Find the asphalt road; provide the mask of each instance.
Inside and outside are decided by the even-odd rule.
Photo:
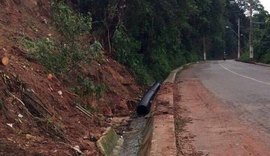
[[[270,134],[270,67],[268,67],[250,64],[238,62],[231,60],[227,60],[225,61],[212,61],[200,63],[193,66],[192,70],[196,76],[200,79],[204,86],[225,103],[228,107],[233,109],[239,115],[241,119],[250,123],[255,124],[262,128],[266,133]]]

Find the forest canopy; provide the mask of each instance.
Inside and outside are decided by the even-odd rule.
[[[91,14],[92,20],[92,32],[102,41],[102,45],[107,49],[108,53],[121,63],[126,66],[136,75],[139,82],[146,84],[150,83],[154,80],[161,80],[173,69],[189,62],[194,62],[203,59],[203,51],[207,52],[207,59],[222,59],[225,51],[229,58],[236,58],[237,54],[237,37],[235,33],[238,27],[237,23],[238,17],[241,22],[241,52],[244,56],[248,51],[248,41],[250,26],[248,14],[249,8],[252,5],[254,11],[253,20],[260,24],[254,24],[254,30],[255,58],[261,61],[270,62],[270,52],[269,39],[270,28],[268,20],[269,14],[263,7],[258,0],[253,0],[251,4],[249,0],[237,0],[233,1],[225,0],[134,0],[130,1],[124,0],[77,0],[74,4],[76,10],[81,13],[87,15]],[[269,55],[269,59],[265,58]]]

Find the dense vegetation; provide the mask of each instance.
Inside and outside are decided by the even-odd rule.
[[[154,80],[160,80],[166,76],[170,70],[186,63],[203,59],[203,51],[206,50],[208,59],[221,59],[225,51],[229,58],[237,58],[237,35],[234,33],[237,32],[237,19],[240,18],[241,24],[241,47],[242,59],[249,59],[248,48],[250,24],[249,21],[250,2],[252,2],[254,27],[253,32],[254,33],[253,42],[255,46],[255,59],[266,62],[270,62],[268,40],[270,28],[267,29],[268,14],[258,0],[166,0],[136,0],[132,1],[120,0],[101,0],[97,1],[91,0],[79,0],[77,4],[77,9],[82,13],[86,13],[91,12],[93,20],[93,29],[99,36],[103,36],[104,45],[120,63],[124,64],[137,75],[138,80],[144,83],[148,83]]]
[[[161,80],[167,75],[169,71],[188,62],[193,62],[203,58],[203,44],[209,54],[208,57],[213,59],[218,58],[222,58],[224,46],[224,27],[225,21],[224,17],[225,9],[225,0],[145,0],[136,0],[132,1],[118,0],[101,0],[97,1],[93,0],[79,0],[76,4],[76,9],[82,13],[91,13],[93,20],[93,28],[94,34],[102,37],[104,47],[121,63],[127,66],[137,77],[141,83],[149,83],[155,80]]]
[[[48,55],[44,53],[40,53],[38,57],[46,58],[56,60],[58,58],[63,61],[61,67],[70,68],[79,61],[88,56],[90,51],[91,58],[95,52],[89,47],[82,46],[78,41],[82,35],[89,33],[97,40],[93,46],[106,49],[108,55],[113,57],[128,68],[136,77],[139,82],[143,84],[148,84],[156,80],[161,80],[173,69],[186,63],[201,60],[203,59],[203,51],[207,52],[207,59],[222,59],[225,51],[229,58],[236,58],[237,54],[237,19],[240,18],[241,24],[241,45],[242,59],[249,60],[248,50],[249,32],[250,28],[249,17],[250,0],[153,0],[134,0],[130,1],[122,0],[83,0],[67,1],[61,0],[54,3],[52,8],[54,22],[56,27],[63,36],[65,40],[59,42],[60,46],[59,53],[55,55]],[[255,59],[268,63],[270,63],[270,48],[268,43],[270,35],[270,25],[268,21],[269,15],[260,4],[258,0],[253,0],[253,19],[255,22],[253,31],[254,33]],[[46,64],[51,61],[44,60],[45,64],[48,68],[55,72],[62,72],[62,69],[50,64]],[[49,47],[54,48],[56,43],[44,40],[45,42],[41,42],[49,45]],[[62,2],[68,2],[73,9],[73,11],[66,5]],[[64,43],[69,42],[68,46]]]

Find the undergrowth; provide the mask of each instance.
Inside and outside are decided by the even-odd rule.
[[[147,67],[144,65],[143,60],[143,55],[138,54],[139,49],[140,47],[140,43],[131,37],[130,38],[126,32],[125,33],[125,29],[123,26],[119,26],[114,35],[113,40],[113,45],[116,50],[117,50],[116,55],[116,59],[121,63],[126,66],[133,72],[136,77],[138,82],[142,84],[150,84],[153,80],[153,79],[149,73],[148,74]]]
[[[151,84],[154,80],[159,81],[163,81],[170,72],[170,71],[187,63],[188,62],[194,62],[199,59],[197,55],[193,52],[185,51],[177,41],[177,34],[179,34],[179,30],[172,29],[166,30],[156,36],[152,37],[156,38],[154,42],[145,43],[138,39],[132,36],[122,24],[119,24],[114,34],[113,39],[113,46],[116,51],[116,59],[122,64],[126,66],[133,72],[137,79],[141,84]],[[146,48],[146,47],[151,45],[151,48]]]
[[[84,15],[77,13],[74,12],[68,5],[61,1],[60,2],[54,1],[51,6],[52,6],[52,16],[54,24],[59,32],[64,36],[65,40],[67,40],[70,42],[74,42],[74,38],[75,40],[77,37],[86,33],[90,33],[90,32],[92,28],[92,20],[91,15],[89,12],[88,15]]]
[[[270,52],[267,52],[267,53],[263,55],[263,57],[261,61],[264,63],[265,63],[269,64],[270,62]]]
[[[56,28],[61,35],[62,36],[57,38],[50,37],[37,39],[35,40],[28,38],[22,38],[22,42],[23,46],[27,49],[29,56],[37,60],[42,64],[51,72],[62,77],[64,77],[72,71],[76,71],[80,76],[80,70],[77,68],[80,63],[84,62],[88,64],[93,60],[101,60],[103,57],[103,48],[100,42],[96,41],[90,41],[86,44],[81,41],[81,38],[85,36],[89,36],[92,28],[92,21],[91,14],[84,15],[77,13],[71,9],[68,5],[61,1],[60,2],[54,1],[52,3],[52,15],[53,23]],[[75,93],[81,96],[91,95],[99,98],[103,93],[105,89],[105,85],[96,84],[88,78],[81,77],[78,81],[78,85],[74,88]]]
[[[242,54],[240,58],[240,61],[245,62],[246,62],[250,61],[249,52],[246,52]]]
[[[83,96],[87,96],[90,95],[95,97],[99,99],[103,94],[106,90],[106,86],[103,84],[96,84],[92,81],[91,80],[90,78],[86,78],[86,77],[79,76],[77,79],[77,83],[78,83],[72,90],[77,94],[83,97]]]

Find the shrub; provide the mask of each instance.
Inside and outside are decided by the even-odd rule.
[[[140,46],[140,42],[128,36],[129,35],[125,32],[125,28],[123,26],[119,26],[114,34],[113,39],[113,45],[116,51],[116,59],[121,63],[129,68],[135,75],[138,82],[142,84],[150,84],[153,80],[153,79],[149,74],[146,66],[144,65],[143,60],[143,55],[138,54],[138,53]]]
[[[91,15],[89,12],[87,16],[86,16],[74,12],[68,5],[61,1],[59,2],[56,1],[52,2],[52,11],[53,21],[56,27],[61,34],[64,35],[64,36],[66,40],[74,41],[75,38],[81,34],[90,32],[92,28],[92,20]]]
[[[197,54],[189,52],[187,52],[185,53],[185,57],[188,63],[189,62],[197,62],[199,60],[199,56]]]
[[[103,48],[100,42],[96,41],[94,43],[89,46],[89,52],[90,50],[92,54],[90,55],[95,59],[101,59],[103,56]]]
[[[101,98],[102,94],[105,92],[106,88],[107,87],[103,84],[93,84],[95,83],[88,78],[82,77],[83,76],[78,76],[77,81],[78,84],[73,89],[74,92],[79,95],[83,97],[84,96],[91,95],[96,97],[97,98]]]
[[[24,47],[28,50],[30,57],[32,57],[36,59],[42,63],[46,68],[52,72],[57,73],[62,73],[67,70],[68,62],[66,55],[64,52],[65,51],[58,51],[56,47],[57,47],[53,41],[47,38],[46,38],[35,41],[36,42],[29,40],[31,39],[23,39],[23,43]]]
[[[23,38],[23,42],[24,47],[28,50],[30,56],[38,60],[42,64],[50,71],[56,74],[67,74],[69,71],[79,69],[75,67],[82,61],[86,61],[88,62],[94,59],[99,59],[103,56],[102,52],[103,48],[99,41],[95,41],[94,43],[87,45],[83,45],[78,39],[83,35],[87,35],[91,30],[91,22],[92,20],[90,14],[86,16],[76,13],[67,5],[63,1],[58,2],[54,1],[52,4],[52,10],[53,22],[57,29],[62,35],[64,37],[58,38],[58,41],[52,39],[46,38],[39,39],[35,41],[31,40],[32,39]],[[88,78],[79,77],[77,81],[78,85],[74,88],[74,92],[75,92],[81,96],[91,95],[100,98],[107,87],[101,84],[95,84]]]
[[[240,58],[240,61],[246,62],[250,61],[249,54],[249,52],[246,52],[242,54]]]
[[[165,78],[168,75],[172,68],[170,63],[173,61],[169,62],[168,55],[166,52],[166,50],[162,48],[158,48],[152,51],[150,58],[151,62],[151,64],[149,64],[149,68],[151,69],[151,75],[154,75],[156,80],[161,80]]]
[[[56,74],[60,74],[73,69],[81,61],[89,60],[103,57],[102,56],[102,52],[103,46],[97,41],[96,41],[88,46],[83,45],[75,40],[81,36],[81,35],[89,33],[91,30],[91,22],[92,20],[90,14],[86,16],[76,13],[67,5],[63,1],[58,2],[54,1],[52,4],[52,9],[53,21],[57,29],[63,36],[60,41],[56,42],[51,39],[47,38],[39,39],[37,41],[33,41],[29,39],[23,38],[23,44],[28,50],[30,55],[41,62],[47,69]]]
[[[267,53],[263,55],[262,62],[265,63],[269,64],[270,62],[270,52],[267,52]]]

